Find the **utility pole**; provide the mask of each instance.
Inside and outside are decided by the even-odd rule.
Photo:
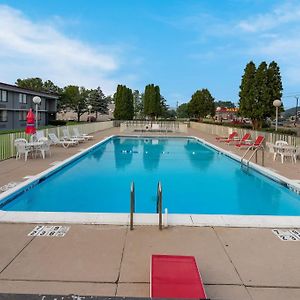
[[[299,96],[295,96],[296,100],[296,105],[295,120],[295,128],[297,126],[298,116],[298,104]]]

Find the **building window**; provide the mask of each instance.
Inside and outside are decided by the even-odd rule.
[[[25,111],[19,111],[19,121],[25,121],[27,117],[27,112]]]
[[[7,122],[7,111],[5,110],[0,110],[0,122]]]
[[[7,91],[3,90],[0,90],[0,102],[7,102]]]
[[[21,103],[26,104],[27,102],[27,95],[25,94],[20,93],[19,96],[19,103]]]

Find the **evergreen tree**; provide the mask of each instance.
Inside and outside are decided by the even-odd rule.
[[[246,66],[241,82],[239,96],[239,113],[240,115],[248,118],[253,119],[253,115],[252,110],[256,103],[256,67],[255,65],[251,60]]]
[[[271,110],[269,114],[269,117],[274,118],[275,114],[275,110],[273,106],[273,101],[279,99],[277,100],[281,100],[282,96],[282,92],[283,88],[282,83],[280,71],[280,69],[278,65],[275,61],[273,61],[269,64],[268,69],[268,84],[270,96],[270,101],[269,108],[271,108]],[[281,111],[283,111],[283,106],[282,104]]]
[[[277,63],[273,61],[268,66],[266,62],[262,62],[256,70],[255,64],[252,62],[248,63],[245,69],[240,88],[239,110],[239,114],[243,116],[251,119],[254,129],[261,129],[264,121],[268,118],[274,117],[275,113],[275,109],[272,102],[277,99],[281,100],[282,92],[282,85],[280,73]]]
[[[138,90],[134,90],[133,95],[134,114],[135,119],[140,117],[143,110],[143,107],[142,96],[139,92]]]
[[[43,82],[41,78],[35,77],[36,78],[31,78],[21,79],[19,77],[16,81],[16,85],[19,87],[28,89],[39,92],[43,92]]]
[[[114,115],[115,119],[124,120],[132,120],[134,115],[134,111],[133,100],[132,90],[128,88],[124,85],[119,85],[118,84],[116,93],[114,95],[115,106]]]
[[[191,99],[189,103],[188,104],[188,111],[190,115],[196,118],[202,118],[208,115],[214,116],[215,112],[214,98],[213,98],[208,89],[201,89],[203,90],[198,90],[193,94]]]
[[[162,114],[163,108],[165,103],[162,99],[162,98],[160,94],[160,90],[159,86],[154,86],[154,84],[150,84],[145,87],[145,91],[143,99],[144,113],[146,116],[150,116],[152,119],[156,118]]]
[[[93,89],[89,91],[88,100],[88,104],[92,106],[92,110],[96,112],[96,120],[98,116],[98,112],[101,114],[107,114],[108,110],[108,98],[106,97],[105,96],[100,87],[96,88],[98,89]]]

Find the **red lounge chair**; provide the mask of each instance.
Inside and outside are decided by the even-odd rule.
[[[253,147],[251,148],[256,148],[261,146],[264,140],[264,136],[258,136],[255,141],[255,142],[251,144],[247,143],[242,143],[236,144],[236,147],[240,148],[245,147],[249,147],[247,148]]]
[[[248,141],[251,137],[250,133],[246,133],[242,138],[241,140],[235,140],[235,139],[231,141],[225,141],[225,143],[229,144],[233,143],[240,144],[248,144],[248,145],[252,143]]]
[[[152,255],[151,268],[151,298],[174,298],[207,299],[200,274],[199,273],[195,259],[193,256],[158,255]]]
[[[235,130],[234,132],[233,132],[227,137],[216,137],[217,141],[222,142],[233,141],[236,136],[237,138],[238,134]]]

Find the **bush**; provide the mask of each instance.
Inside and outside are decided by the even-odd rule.
[[[58,126],[65,126],[67,122],[63,120],[51,120],[50,122],[49,120],[49,125]]]
[[[283,134],[288,135],[297,136],[297,132],[291,129],[283,129],[279,128],[276,132],[274,128],[268,128],[266,129],[261,130],[264,131],[274,133]]]

